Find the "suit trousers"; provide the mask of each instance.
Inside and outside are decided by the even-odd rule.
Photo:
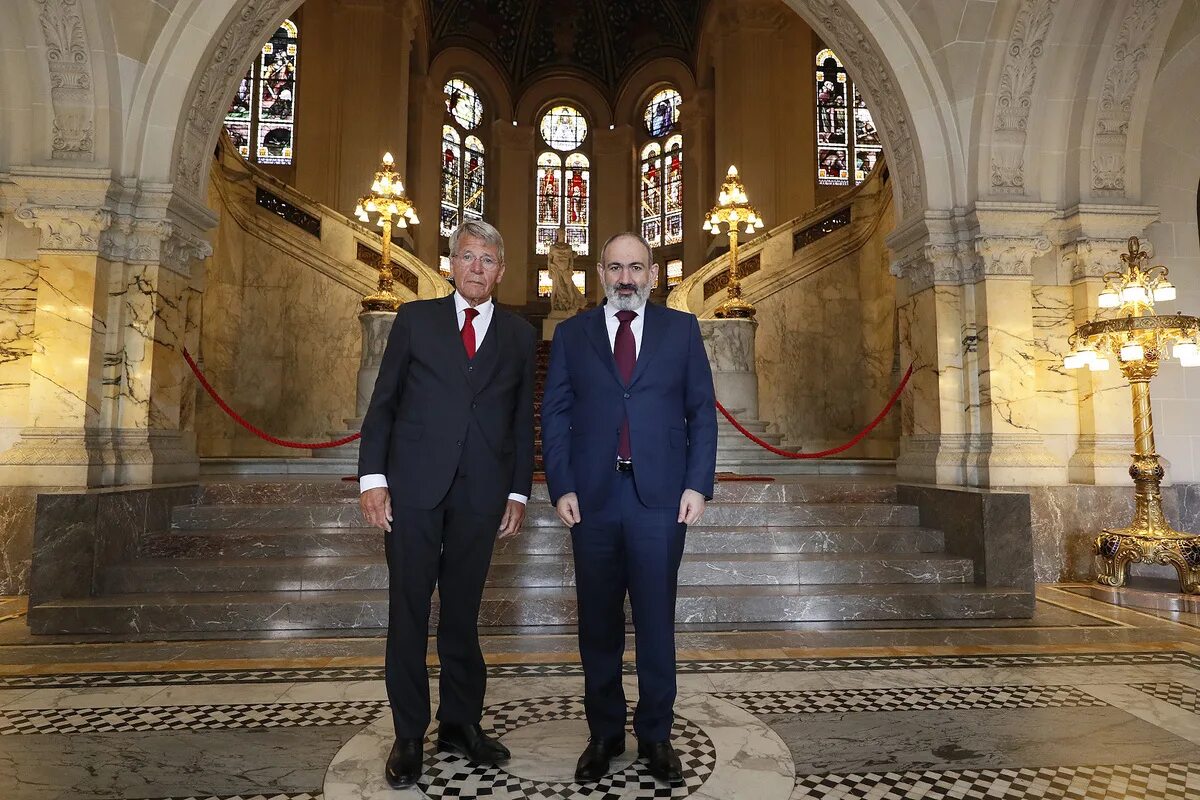
[[[674,628],[678,573],[684,546],[686,525],[677,522],[678,508],[649,508],[639,500],[632,472],[619,473],[616,495],[601,509],[587,511],[572,529],[579,625],[579,648],[585,675],[585,710],[592,738],[609,739],[625,735],[626,704],[622,683],[622,664],[625,641],[624,598],[628,592],[634,622],[639,699],[632,723],[638,739],[653,742],[668,740],[673,723],[673,707],[677,692]]]
[[[478,623],[481,598],[502,514],[476,512],[472,507],[463,475],[455,477],[446,497],[432,510],[394,506],[392,530],[384,536],[389,574],[389,622],[385,661],[385,679],[397,738],[423,738],[430,721],[430,695],[426,657],[432,592],[437,585],[440,609],[437,630],[437,649],[441,667],[438,721],[469,725],[480,721],[486,685],[486,670],[479,644]]]

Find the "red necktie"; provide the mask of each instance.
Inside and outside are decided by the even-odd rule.
[[[620,310],[615,315],[619,321],[614,343],[614,357],[619,374],[626,385],[631,382],[636,361],[636,349],[635,338],[631,328],[631,322],[637,315],[636,311]],[[618,451],[618,458],[626,460],[631,459],[631,450],[628,419],[626,415],[622,422]]]
[[[461,332],[463,342],[468,358],[473,359],[476,353],[476,333],[473,324],[473,319],[478,316],[479,312],[476,308],[468,307],[464,309],[465,320]]]

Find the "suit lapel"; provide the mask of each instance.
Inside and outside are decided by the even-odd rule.
[[[470,380],[470,374],[468,370],[469,362],[462,341],[462,335],[458,323],[457,312],[453,293],[448,295],[441,301],[444,307],[440,315],[439,326],[447,332],[443,338],[448,343],[447,352],[448,357],[460,370],[464,378]]]
[[[633,386],[647,370],[650,363],[658,353],[665,334],[666,316],[659,307],[647,302],[643,308],[644,314],[640,347],[633,375],[629,385]]]
[[[593,317],[587,321],[586,328],[589,340],[601,362],[605,365],[612,376],[618,383],[624,385],[618,374],[612,349],[609,339],[603,304],[588,312]]]

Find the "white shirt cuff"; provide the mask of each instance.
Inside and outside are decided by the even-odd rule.
[[[371,489],[380,488],[388,488],[386,476],[382,474],[367,474],[359,478],[360,488],[360,493],[365,492]]]
[[[519,502],[524,505],[527,505],[528,497],[525,495],[514,493],[510,493],[508,497],[509,500],[513,500]]]

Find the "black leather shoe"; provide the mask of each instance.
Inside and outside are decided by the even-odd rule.
[[[638,756],[647,759],[649,773],[656,779],[665,783],[674,784],[683,783],[681,761],[669,741],[655,742],[638,741]]]
[[[587,747],[578,760],[574,780],[582,782],[595,782],[606,776],[609,770],[611,759],[625,753],[625,741],[623,736],[611,739],[590,739]]]
[[[467,725],[440,723],[438,728],[437,743],[438,750],[456,752],[474,763],[494,765],[508,761],[511,755],[508,749],[497,740],[486,735],[479,724]]]
[[[422,739],[398,739],[394,742],[386,763],[385,778],[389,786],[394,789],[401,789],[413,786],[422,774],[423,758]]]

